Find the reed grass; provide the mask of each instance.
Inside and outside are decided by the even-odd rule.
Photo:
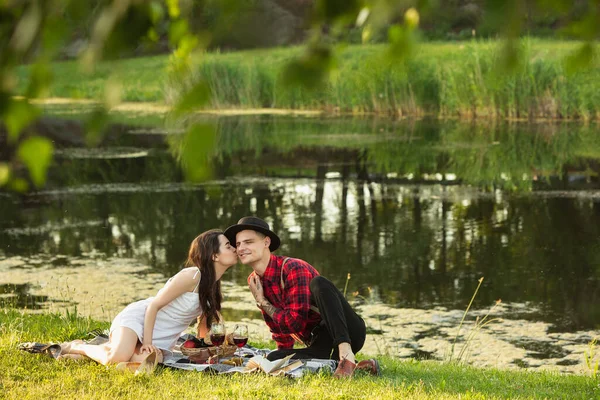
[[[592,377],[595,378],[597,377],[600,366],[600,362],[596,358],[597,354],[596,349],[598,342],[598,338],[594,337],[588,344],[588,349],[584,355],[586,366]]]
[[[480,331],[483,328],[493,322],[502,321],[502,318],[492,318],[488,319],[490,315],[501,302],[501,300],[497,300],[487,313],[481,318],[478,316],[469,333],[465,338],[464,342],[458,354],[455,357],[455,347],[467,315],[480,288],[485,277],[481,277],[478,281],[478,284],[470,301],[461,319],[454,339],[445,358],[449,362],[462,362],[467,361],[468,350],[473,340]]]
[[[463,325],[467,315],[474,300],[483,281],[483,277],[478,280],[478,284],[470,301],[462,317],[458,327],[456,335],[453,341],[449,351],[448,361],[452,361],[454,355],[454,351],[456,343],[460,334],[461,329]]]
[[[458,43],[420,43],[413,57],[404,62],[392,62],[385,56],[387,47],[383,45],[357,45],[344,47],[336,53],[336,66],[326,84],[318,89],[312,90],[285,86],[280,78],[282,69],[288,62],[302,53],[301,47],[222,53],[197,54],[192,65],[194,78],[206,81],[212,95],[208,108],[224,109],[239,108],[261,108],[308,109],[334,113],[370,113],[398,116],[420,116],[425,114],[448,118],[539,119],[600,119],[600,69],[595,67],[568,75],[564,60],[579,47],[577,42],[525,39],[521,40],[519,51],[523,61],[514,72],[508,73],[497,68],[502,64],[502,42],[495,40],[476,40]],[[123,85],[122,96],[123,101],[164,102],[174,105],[182,88],[189,87],[188,77],[167,74],[168,55],[100,63],[92,75],[82,73],[75,62],[53,63],[54,84],[47,96],[102,99],[108,79],[119,79]],[[19,88],[24,93],[28,77],[28,67],[19,69]]]
[[[280,49],[222,54],[206,54],[195,71],[197,78],[208,82],[212,95],[211,108],[245,108],[268,107],[291,109],[315,109],[335,113],[370,113],[401,116],[435,115],[441,117],[512,119],[598,119],[600,115],[600,70],[594,68],[567,75],[563,59],[578,44],[525,39],[519,44],[523,61],[518,69],[510,73],[499,69],[503,56],[502,43],[498,41],[475,41],[465,44],[426,43],[420,45],[418,53],[406,62],[395,62],[387,59],[384,45],[350,46],[338,52],[336,69],[324,87],[314,90],[284,86],[279,74],[286,62],[298,55],[299,49]]]

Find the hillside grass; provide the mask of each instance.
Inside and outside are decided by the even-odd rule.
[[[547,398],[582,399],[597,398],[600,392],[597,380],[587,376],[563,375],[547,372],[504,371],[493,369],[482,369],[456,364],[399,360],[388,357],[380,358],[383,372],[381,377],[359,376],[349,381],[339,381],[326,374],[309,375],[298,380],[269,377],[262,375],[242,375],[224,376],[167,369],[158,369],[153,376],[138,376],[89,362],[56,361],[44,356],[30,354],[17,350],[18,343],[28,341],[55,342],[84,337],[89,330],[106,328],[110,325],[74,314],[30,314],[12,309],[1,309],[0,314],[0,392],[3,398],[20,400],[45,398],[66,399],[74,398],[99,399],[129,398],[142,399],[175,398],[321,398],[325,399],[340,398],[456,399]]]
[[[299,47],[220,53],[208,53],[196,55],[192,66],[195,78],[205,80],[213,95],[208,107],[213,109],[258,108],[311,109],[334,113],[371,113],[400,116],[433,115],[443,117],[521,119],[600,119],[600,68],[592,68],[568,75],[565,68],[565,59],[579,48],[579,42],[525,39],[520,42],[519,47],[523,62],[512,74],[498,68],[503,59],[502,42],[495,40],[475,40],[471,42],[431,42],[419,44],[414,55],[406,62],[392,61],[386,56],[386,45],[356,45],[340,48],[336,56],[336,66],[326,84],[315,90],[284,86],[280,74],[288,62],[302,54],[303,49]],[[168,76],[167,71],[169,57],[165,55],[101,63],[91,75],[81,73],[76,62],[53,63],[54,84],[48,96],[76,98],[102,98],[108,79],[115,76],[122,84],[122,99],[126,101],[174,103],[181,89],[190,85],[178,76]],[[24,92],[28,69],[24,67],[19,70],[20,88]]]

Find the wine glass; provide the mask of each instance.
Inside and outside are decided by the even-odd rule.
[[[225,325],[222,323],[212,323],[210,331],[210,339],[213,345],[217,347],[217,363],[219,363],[219,347],[224,343],[225,339]]]
[[[247,343],[248,339],[248,329],[247,325],[243,324],[237,324],[234,329],[233,338],[234,343],[238,347],[238,351],[240,351],[243,346]],[[241,355],[237,356],[241,357]]]

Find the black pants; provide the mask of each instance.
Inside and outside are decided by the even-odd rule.
[[[310,281],[311,303],[319,308],[322,320],[320,324],[314,331],[316,337],[309,347],[297,349],[280,349],[272,352],[266,357],[270,360],[280,359],[290,354],[295,353],[294,359],[308,359],[312,358],[329,359],[339,359],[338,344],[345,342],[350,343],[353,352],[357,353],[363,347],[366,336],[366,327],[362,318],[356,314],[340,291],[330,281],[318,275]]]

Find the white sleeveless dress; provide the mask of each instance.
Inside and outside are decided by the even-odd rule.
[[[202,312],[199,302],[199,296],[196,290],[199,285],[199,281],[193,292],[185,292],[176,298],[158,311],[153,331],[152,344],[161,349],[170,351],[175,345],[179,337]],[[154,297],[136,302],[129,305],[118,314],[113,321],[110,328],[110,335],[116,328],[125,327],[132,329],[137,335],[140,342],[143,343],[144,321],[146,310]],[[160,289],[159,294],[170,283],[173,278],[170,278],[167,282],[164,287]],[[196,274],[200,273],[199,268]]]

